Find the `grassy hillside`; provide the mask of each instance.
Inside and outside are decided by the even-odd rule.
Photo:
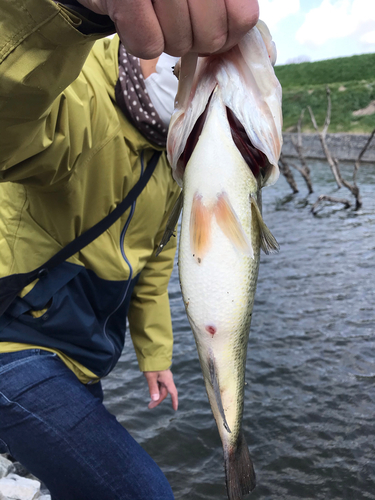
[[[330,87],[332,104],[331,124],[328,132],[350,132],[354,133],[369,132],[375,128],[375,114],[360,116],[354,116],[353,112],[367,107],[375,98],[375,54],[366,54],[362,55],[308,63],[293,64],[274,67],[276,74],[280,81],[283,88],[283,107],[284,131],[294,131],[302,109],[308,105],[313,109],[318,125],[323,126],[327,108],[326,85]],[[314,131],[308,114],[306,111],[303,127],[304,131]]]

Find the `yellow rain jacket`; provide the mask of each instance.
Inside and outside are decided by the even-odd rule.
[[[0,0],[0,277],[30,271],[41,265],[64,246],[104,217],[120,203],[141,176],[156,147],[146,140],[124,116],[115,101],[115,87],[118,77],[118,37],[94,40],[104,35],[85,35],[77,30],[82,20],[73,13],[49,0]],[[0,319],[0,352],[8,352],[37,346],[57,353],[84,383],[93,381],[107,374],[117,362],[123,348],[127,318],[141,371],[169,369],[172,355],[172,331],[167,287],[173,265],[176,238],[172,240],[157,258],[154,253],[161,239],[169,213],[180,192],[171,175],[171,170],[163,153],[151,179],[132,207],[107,231],[71,259],[25,289]]]

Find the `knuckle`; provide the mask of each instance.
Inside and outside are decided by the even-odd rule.
[[[229,24],[229,28],[228,35],[225,46],[224,45],[221,51],[228,50],[240,42],[241,39],[257,24],[259,17],[259,10],[258,3],[255,1],[255,5],[250,3],[248,9],[241,13],[241,16],[235,16],[231,18],[231,22]]]
[[[214,53],[218,51],[226,44],[228,34],[226,31],[215,35],[215,36],[206,39],[196,43],[193,47],[194,51],[207,54]]]
[[[164,41],[158,43],[154,41],[148,42],[142,39],[141,43],[136,42],[132,41],[122,40],[125,47],[129,53],[135,56],[146,60],[153,59],[160,56],[164,49]]]
[[[228,33],[229,32],[225,31],[216,36],[212,41],[212,47],[211,52],[215,52],[221,49],[226,43],[228,35]]]
[[[148,29],[144,26],[139,26],[139,28],[132,26],[130,30],[122,15],[114,15],[113,20],[121,41],[129,53],[137,57],[144,59],[152,59],[160,56],[164,49],[164,37],[158,26],[152,26]]]
[[[246,10],[236,21],[236,25],[234,29],[239,33],[245,34],[246,33],[255,26],[258,21],[259,17],[259,8],[254,7]]]
[[[191,39],[190,41],[182,42],[180,41],[176,43],[167,43],[166,42],[164,51],[168,54],[175,57],[181,57],[189,52],[189,51],[193,48]]]

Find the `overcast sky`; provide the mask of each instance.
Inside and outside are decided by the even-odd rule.
[[[313,61],[366,53],[375,53],[375,0],[259,0],[260,10],[260,17],[268,26],[276,43],[278,55],[277,64],[283,64],[301,59]]]

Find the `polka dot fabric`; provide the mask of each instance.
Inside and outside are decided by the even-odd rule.
[[[144,81],[140,65],[140,59],[129,54],[121,43],[120,45],[119,52],[119,80],[116,87],[116,99],[118,104],[124,113],[145,137],[152,142],[159,146],[165,147],[166,143],[168,129],[162,121],[155,109],[147,92]]]

